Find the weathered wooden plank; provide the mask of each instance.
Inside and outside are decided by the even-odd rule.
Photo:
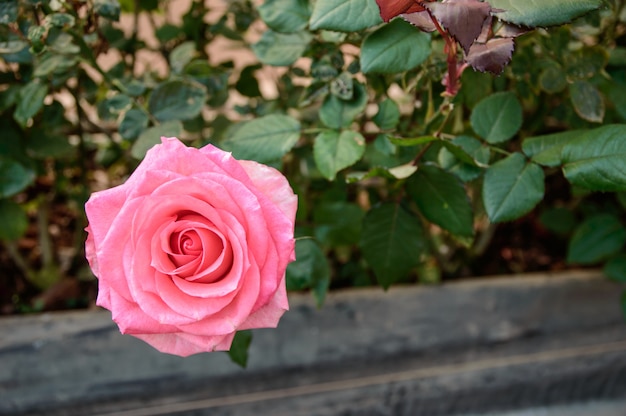
[[[484,409],[494,391],[501,391],[496,405],[532,405],[532,400],[545,402],[592,398],[599,395],[619,396],[621,387],[626,395],[626,361],[626,331],[619,307],[620,288],[593,272],[576,272],[556,276],[544,275],[469,280],[436,287],[397,287],[386,293],[376,288],[332,293],[323,309],[317,310],[309,296],[290,295],[291,311],[285,315],[277,330],[255,330],[247,371],[237,368],[222,352],[183,358],[160,354],[136,339],[120,335],[106,311],[75,312],[0,319],[0,414],[26,414],[41,410],[48,414],[94,414],[99,412],[141,409],[167,409],[166,404],[179,405],[212,399],[211,414],[240,414],[281,414],[281,405],[286,414],[304,414],[314,406],[322,414],[335,414],[332,409],[367,414],[413,414],[392,412],[394,408],[419,409],[435,414]],[[566,386],[560,394],[542,398],[537,388],[554,389],[553,385]],[[579,377],[600,380],[596,385],[580,386]],[[340,382],[345,388],[317,391]],[[539,362],[536,355],[547,351],[550,358]],[[288,393],[293,386],[306,390]],[[418,373],[424,368],[430,368],[430,373]],[[200,407],[192,414],[204,414]],[[476,361],[483,367],[470,367]],[[393,379],[407,372],[404,379]],[[371,380],[362,386],[359,380]]]

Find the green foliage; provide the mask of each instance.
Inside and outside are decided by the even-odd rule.
[[[160,122],[164,122],[174,120],[188,120],[194,118],[199,114],[203,107],[207,98],[206,90],[202,84],[194,82],[189,82],[178,80],[174,80],[165,82],[157,86],[153,91],[150,96],[148,104],[148,109],[153,116]]]
[[[275,66],[287,66],[292,64],[299,58],[300,58],[306,49],[311,39],[310,35],[306,32],[288,33],[281,33],[268,30],[263,34],[261,39],[251,47],[260,61],[265,64]]]
[[[100,0],[93,2],[63,3],[0,1],[0,125],[4,133],[0,145],[0,246],[22,285],[31,291],[50,286],[64,277],[76,278],[88,275],[83,253],[85,223],[82,207],[90,191],[122,182],[162,136],[177,136],[193,147],[212,143],[239,158],[270,164],[282,171],[298,194],[296,261],[288,267],[286,279],[289,290],[310,290],[319,306],[331,288],[377,283],[384,288],[396,283],[433,282],[466,275],[499,250],[489,250],[494,235],[502,239],[503,223],[561,242],[568,255],[554,254],[554,264],[599,265],[606,261],[605,272],[615,280],[624,281],[625,208],[626,174],[626,51],[622,45],[626,14],[623,2],[590,0],[529,2],[518,0],[490,0],[492,25],[478,40],[471,37],[472,23],[457,28],[458,12],[443,13],[440,28],[396,17],[384,24],[376,0],[289,0],[193,2],[184,11],[163,0],[124,1]],[[233,359],[244,366],[250,339],[246,333],[236,335]],[[146,24],[139,30],[122,25],[137,19]],[[484,10],[484,2],[460,2]],[[28,250],[34,242],[47,250]],[[476,72],[468,65],[500,75]],[[490,23],[479,19],[479,30]],[[49,235],[59,229],[63,238]]]
[[[19,239],[25,232],[28,226],[28,219],[25,212],[21,206],[11,200],[5,199],[0,199],[0,240],[6,240],[11,241]]]
[[[614,257],[607,261],[603,269],[604,274],[611,279],[617,282],[622,283],[626,283],[626,254],[621,254]]]
[[[33,182],[36,173],[16,161],[0,157],[0,197],[10,197],[20,192]]]
[[[563,173],[573,184],[593,190],[612,191],[626,191],[626,171],[623,166],[626,158],[626,143],[623,139],[626,135],[626,125],[607,125],[584,133],[567,143],[562,150]]]
[[[588,219],[579,225],[574,232],[568,248],[567,261],[571,263],[582,264],[593,264],[606,259],[620,251],[626,242],[626,229],[618,218],[610,214],[598,214]]]
[[[248,350],[250,345],[252,341],[252,332],[249,330],[245,330],[243,331],[238,331],[235,335],[230,349],[228,352],[230,359],[244,369],[247,365],[248,359]]]
[[[322,105],[319,111],[320,121],[327,127],[335,129],[340,129],[344,127],[349,127],[356,117],[363,112],[367,104],[367,93],[365,88],[362,84],[355,82],[352,97],[347,100],[332,94],[327,96]]]
[[[381,27],[366,37],[363,42],[361,53],[361,68],[364,73],[396,73],[411,70],[424,62],[431,53],[430,36],[400,19],[396,19],[391,23]]]
[[[318,307],[322,306],[330,283],[331,275],[330,267],[324,253],[318,244],[312,239],[300,239],[296,241],[296,260],[288,265],[286,273],[287,290],[302,290],[311,289],[314,296]]]
[[[278,32],[289,33],[297,32],[303,30],[307,26],[310,15],[310,8],[307,0],[268,0],[258,7],[258,11],[261,18],[270,28]]]
[[[315,2],[309,24],[312,30],[317,30],[322,29],[346,32],[350,32],[359,31],[376,25],[382,22],[375,0],[347,0],[339,2],[332,0],[319,0]]]
[[[272,162],[279,159],[293,147],[299,138],[300,130],[300,123],[296,120],[290,117],[282,115],[269,115],[249,122],[239,128],[230,138],[226,139],[223,143],[224,148],[231,151],[236,158],[255,160],[262,163]]]
[[[523,155],[519,153],[514,153],[509,156],[495,163],[488,168],[485,176],[483,190],[483,203],[490,220],[494,222],[508,221],[516,219],[529,212],[540,202],[544,195],[544,172],[539,166],[531,162],[527,162]]]
[[[510,92],[502,92],[490,96],[479,102],[472,111],[470,119],[472,127],[476,133],[489,143],[493,144],[503,142],[512,138],[518,131],[522,124],[522,107],[514,93]]]
[[[48,86],[36,79],[26,85],[20,90],[17,101],[17,106],[13,115],[15,120],[23,127],[25,127],[28,121],[41,110],[44,104],[44,100],[48,93]]]
[[[361,134],[357,132],[347,130],[342,132],[334,131],[328,131],[320,133],[315,139],[314,150],[314,157],[318,168],[324,177],[330,180],[334,180],[338,172],[360,160],[365,150],[365,140]]]
[[[558,25],[570,22],[574,18],[601,7],[602,0],[575,0],[564,2],[561,0],[543,0],[540,4],[521,0],[490,0],[489,2],[494,8],[504,10],[497,16],[505,21],[520,25],[532,27],[537,27]]]
[[[544,166],[555,167],[562,165],[562,159],[561,155],[563,147],[571,140],[581,135],[583,131],[575,130],[571,130],[563,132],[527,138],[522,142],[522,148],[525,155],[531,158],[533,162]]]
[[[408,272],[420,263],[420,257],[425,249],[425,244],[422,226],[418,218],[408,212],[400,205],[388,203],[372,208],[364,219],[362,236],[360,244],[365,258],[373,269],[379,284],[385,288],[405,277]]]
[[[473,236],[473,217],[472,208],[464,188],[459,180],[453,175],[435,166],[425,165],[420,167],[416,173],[411,176],[408,182],[407,189],[419,208],[420,212],[430,221],[456,235],[467,237]]]

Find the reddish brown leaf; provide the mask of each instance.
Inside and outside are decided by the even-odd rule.
[[[481,32],[485,21],[490,16],[491,8],[489,3],[476,0],[445,0],[442,2],[434,2],[426,4],[426,6],[449,33],[457,40],[467,54],[473,42],[477,39]]]
[[[474,69],[483,72],[487,71],[497,75],[502,72],[505,66],[510,62],[514,48],[514,42],[513,38],[497,38],[489,40],[487,43],[474,43],[471,47],[467,55],[466,60]]]
[[[492,37],[492,22],[493,18],[492,16],[488,16],[485,20],[480,34],[475,41],[477,43],[485,43]]]
[[[399,15],[405,13],[413,13],[423,11],[425,10],[423,6],[420,5],[418,1],[414,0],[376,0],[380,10],[380,14],[382,19],[386,22]]]
[[[414,13],[402,14],[400,15],[403,19],[424,31],[425,32],[432,32],[436,30],[436,27],[432,19],[429,11],[425,10],[420,12]]]

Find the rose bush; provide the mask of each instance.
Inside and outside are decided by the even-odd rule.
[[[162,144],[153,147],[125,184],[92,194],[85,206],[89,223],[86,252],[89,263],[99,282],[97,304],[110,310],[121,332],[136,336],[163,352],[184,356],[206,351],[228,350],[237,330],[276,326],[280,317],[288,308],[285,281],[286,266],[294,257],[294,227],[297,199],[284,176],[276,170],[256,162],[235,160],[230,154],[210,145],[199,149],[188,147],[175,138],[162,138]]]

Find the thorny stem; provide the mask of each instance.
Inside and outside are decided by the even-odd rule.
[[[457,66],[458,63],[457,58],[457,46],[456,41],[452,37],[447,30],[443,28],[432,14],[429,14],[432,21],[438,33],[442,36],[446,43],[444,51],[447,55],[447,68],[448,68],[446,84],[446,90],[445,95],[450,96],[455,96],[458,92],[460,86],[458,83],[458,75],[459,77]]]

